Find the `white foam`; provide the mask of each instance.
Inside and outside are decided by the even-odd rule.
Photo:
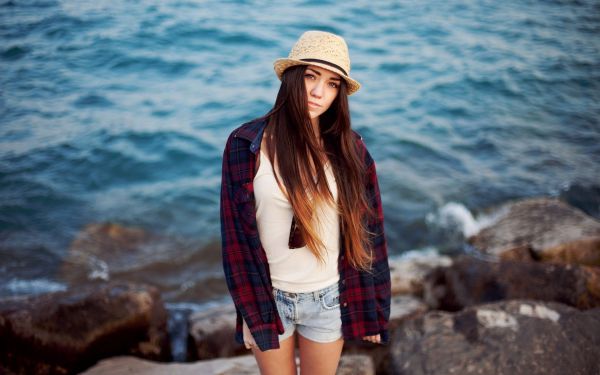
[[[64,291],[67,289],[67,286],[63,284],[45,279],[22,280],[13,278],[7,283],[5,285],[4,289],[5,289],[14,294],[36,294],[53,292]]]
[[[91,280],[102,279],[100,280],[109,281],[110,277],[108,264],[104,261],[100,259],[93,256],[89,256],[88,258],[90,265],[92,269],[88,274],[88,278]]]
[[[463,204],[451,201],[439,208],[437,213],[430,213],[426,215],[426,222],[438,225],[444,227],[456,227],[461,231],[465,237],[469,237],[477,233],[482,229],[491,225],[497,221],[506,211],[506,209],[498,210],[488,214],[479,215],[476,219],[473,215]]]
[[[404,260],[409,260],[427,258],[433,258],[439,256],[439,252],[436,247],[433,246],[423,247],[424,248],[413,249],[402,253],[399,257]]]

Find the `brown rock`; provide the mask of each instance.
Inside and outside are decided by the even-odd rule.
[[[509,299],[529,298],[544,301],[555,301],[579,308],[584,309],[600,306],[600,297],[598,283],[600,268],[571,265],[562,265],[532,262],[508,261],[486,261],[466,256],[456,257],[451,267],[440,267],[428,274],[425,283],[424,299],[430,308],[452,311],[456,311],[468,306],[488,302]]]
[[[137,227],[129,227],[111,223],[93,223],[87,225],[77,234],[59,271],[59,278],[69,285],[96,284],[108,281],[129,282],[145,284],[149,283],[157,287],[166,301],[173,302],[187,302],[199,299],[213,299],[227,293],[227,286],[222,276],[198,271],[200,269],[216,267],[221,265],[220,242],[212,241],[197,249],[192,249],[194,245],[190,240],[174,237],[154,234]]]
[[[151,359],[162,360],[170,360],[170,350],[166,326],[166,312],[158,292],[154,287],[129,284],[110,284],[95,289],[87,288],[20,298],[0,299],[0,373],[9,370],[17,373],[38,374],[68,374],[83,370],[102,358],[113,355],[124,354],[131,354]]]
[[[127,227],[112,223],[93,223],[87,225],[76,237],[70,245],[68,254],[61,268],[60,274],[62,279],[72,284],[80,283],[89,280],[101,280],[108,281],[112,273],[117,273],[131,271],[134,265],[141,268],[149,259],[153,259],[152,255],[157,252],[157,246],[168,246],[163,239],[148,233],[141,228]],[[163,253],[168,254],[165,248]]]
[[[536,253],[543,253],[548,249],[589,236],[600,236],[600,222],[581,211],[555,198],[536,198],[510,203],[500,208],[500,211],[507,211],[492,226],[484,228],[476,235],[469,237],[468,242],[475,247],[489,254],[498,255],[508,249],[523,246],[531,246]]]
[[[526,374],[531,375],[600,374],[600,334],[600,308],[582,312],[562,304],[529,300],[512,300],[470,307],[456,313],[433,311],[418,319],[409,321],[395,333],[392,344],[390,373],[399,375],[476,374]]]
[[[499,256],[500,260],[528,261],[536,261],[536,255],[534,251],[530,245],[521,245],[501,252]]]
[[[553,263],[572,264],[578,264],[592,266],[600,266],[600,236],[596,236],[594,237],[588,237],[565,243],[552,247],[546,249],[540,253],[540,260]]]

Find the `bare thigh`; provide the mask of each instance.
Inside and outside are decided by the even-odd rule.
[[[299,339],[300,363],[301,375],[310,375],[314,374],[323,375],[335,375],[339,362],[344,343],[343,338],[330,343],[321,343],[313,341],[303,337],[302,335],[298,335]]]
[[[252,351],[255,357],[262,375],[296,375],[295,346],[295,334],[280,342],[280,348],[268,350],[263,352],[253,346]]]

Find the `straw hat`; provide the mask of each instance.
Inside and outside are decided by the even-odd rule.
[[[275,60],[274,65],[274,70],[281,81],[282,74],[287,68],[298,65],[315,65],[339,74],[347,83],[349,96],[360,89],[360,83],[349,77],[350,69],[350,61],[347,44],[342,37],[332,33],[320,31],[306,31],[299,39],[293,47],[288,57]]]

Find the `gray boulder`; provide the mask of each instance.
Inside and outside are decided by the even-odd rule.
[[[510,249],[523,246],[530,246],[533,252],[542,254],[551,248],[587,237],[600,236],[600,222],[581,211],[556,198],[532,198],[506,204],[500,208],[498,212],[506,212],[492,225],[483,229],[478,233],[467,240],[471,245],[486,253],[498,256],[503,252]]]
[[[390,373],[400,375],[493,374],[561,375],[566,374],[600,374],[600,334],[600,309],[581,311],[559,303],[524,300],[514,300],[470,307],[456,313],[432,311],[417,319],[409,321],[393,335]]]

